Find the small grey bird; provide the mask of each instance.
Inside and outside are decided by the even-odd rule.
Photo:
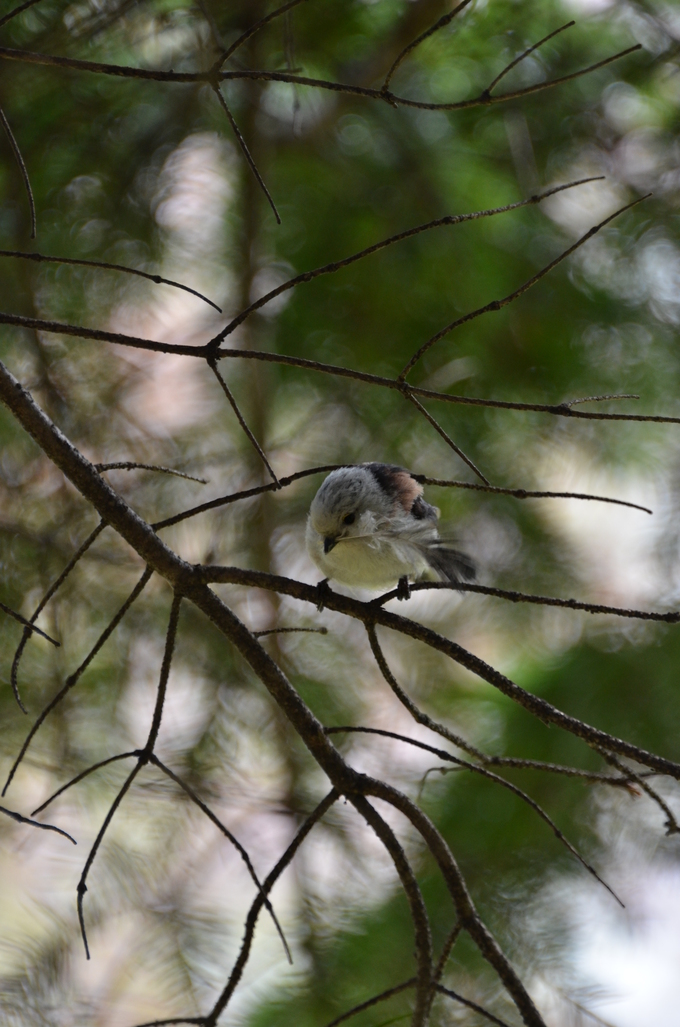
[[[408,471],[401,467],[379,463],[366,463],[337,469],[325,479],[312,502],[306,528],[306,543],[310,555],[326,577],[348,585],[383,591],[399,584],[400,599],[409,596],[408,582],[419,579],[458,582],[475,579],[475,568],[469,558],[449,545],[440,537],[437,527],[439,511],[422,498],[423,488]]]

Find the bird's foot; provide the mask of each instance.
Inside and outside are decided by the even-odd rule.
[[[408,600],[411,596],[411,591],[408,578],[405,574],[399,579],[397,587],[397,599],[401,601]]]
[[[318,598],[317,609],[320,613],[325,609],[325,602],[332,591],[328,584],[328,578],[324,578],[318,583],[316,587]]]

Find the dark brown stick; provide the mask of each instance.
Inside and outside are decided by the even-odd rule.
[[[27,169],[19,147],[8,120],[2,108],[0,108],[0,119],[6,134],[21,174],[24,185],[27,195],[29,204],[31,224],[31,239],[35,239],[37,232],[37,224],[35,203],[33,194]]]
[[[279,481],[262,448],[250,429],[247,424],[232,394],[218,368],[215,362],[209,361],[209,365],[220,385],[237,418],[242,429],[263,462],[273,480],[275,486],[280,487]]]
[[[149,273],[117,264],[90,260],[48,256],[35,252],[27,252],[7,250],[0,250],[0,257],[18,258],[40,263],[53,263],[74,266],[80,266],[120,272],[143,278],[157,284],[163,284],[174,287],[194,295],[208,304],[221,314],[223,309],[201,293],[183,284],[164,278],[159,275]],[[31,3],[35,3],[39,0],[31,0]]]
[[[388,71],[382,87],[383,92],[387,91],[391,80],[395,72],[403,62],[421,43],[441,29],[448,25],[462,10],[468,6],[471,0],[463,0],[452,11],[444,15],[436,22],[405,47],[396,58]]]
[[[502,70],[490,84],[486,89],[486,93],[490,94],[497,84],[513,69],[528,56],[544,44],[557,35],[575,25],[575,21],[572,20],[553,31],[525,50]]]
[[[625,205],[596,225],[591,228],[573,244],[518,288],[500,300],[495,300],[455,320],[436,333],[422,345],[410,359],[398,376],[398,380],[403,380],[429,349],[453,330],[488,312],[497,311],[508,305],[525,293],[563,261],[576,251],[613,220],[648,198],[652,194],[647,194]]]

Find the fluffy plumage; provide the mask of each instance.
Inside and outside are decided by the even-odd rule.
[[[307,548],[312,558],[326,577],[348,585],[380,590],[391,588],[401,580],[414,581],[419,579],[457,582],[474,579],[475,569],[469,558],[450,546],[440,537],[437,525],[439,511],[424,500],[422,487],[404,468],[378,463],[366,463],[358,466],[344,467],[332,472],[321,485],[311,505],[306,532]]]

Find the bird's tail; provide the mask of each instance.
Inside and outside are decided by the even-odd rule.
[[[467,555],[446,545],[434,543],[428,546],[425,551],[427,562],[441,580],[457,583],[465,581],[474,581],[476,574],[475,566]]]

